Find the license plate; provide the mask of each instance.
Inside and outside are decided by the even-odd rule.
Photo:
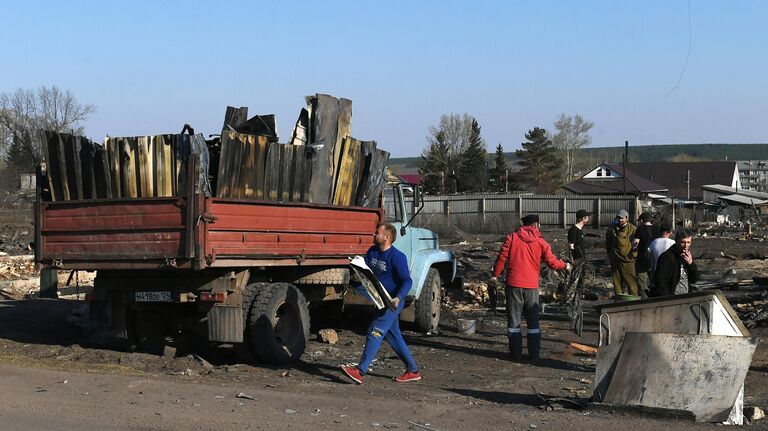
[[[154,291],[152,292],[135,292],[135,302],[172,302],[171,295],[170,291]]]

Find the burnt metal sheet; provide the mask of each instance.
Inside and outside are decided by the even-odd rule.
[[[727,420],[739,396],[757,344],[756,338],[715,335],[700,335],[657,333],[626,333],[613,377],[605,395],[604,402],[612,404],[645,406],[689,411],[695,414],[697,422],[722,422]]]
[[[364,172],[363,178],[366,179],[362,189],[362,193],[358,198],[358,205],[363,207],[374,208],[378,206],[380,194],[386,182],[386,168],[389,157],[389,153],[379,149],[374,149],[371,154],[371,161],[366,172]]]
[[[251,135],[258,135],[265,136],[268,142],[278,142],[278,137],[275,118],[274,114],[268,114],[266,115],[257,115],[243,122],[237,124],[233,126],[235,131],[239,133]]]
[[[293,145],[280,145],[279,174],[278,197],[278,201],[289,202],[292,200],[292,192],[295,178],[294,165],[295,154],[298,147]]]
[[[307,97],[307,104],[311,106],[309,122],[309,141],[311,145],[315,146],[316,150],[312,155],[311,181],[308,202],[326,204],[332,202],[336,167],[342,139],[349,134],[351,126],[351,101],[344,99],[338,99],[332,96],[323,94]]]
[[[278,201],[278,197],[281,175],[280,152],[280,148],[285,146],[275,142],[269,142],[266,147],[266,153],[264,169],[264,199],[272,201]]]
[[[95,155],[96,149],[93,142],[86,138],[76,137],[80,142],[80,150],[78,156],[80,161],[82,176],[82,193],[81,197],[84,199],[93,199],[97,198],[96,181],[96,169],[95,165],[96,159]]]
[[[307,135],[309,120],[309,112],[306,108],[302,108],[293,130],[292,136],[290,142],[291,145],[307,145]]]

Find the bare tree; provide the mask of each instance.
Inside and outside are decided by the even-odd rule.
[[[83,134],[82,123],[96,110],[94,106],[89,104],[81,104],[69,90],[62,90],[55,86],[50,87],[42,86],[35,90],[19,89],[12,93],[0,93],[0,149],[5,153],[9,153],[15,145],[16,152],[23,148],[33,152],[32,156],[37,159],[43,154],[41,132],[47,130],[77,134]]]
[[[419,173],[424,177],[425,184],[431,185],[427,189],[438,189],[438,181],[440,191],[456,192],[458,188],[458,179],[462,155],[470,145],[474,118],[466,113],[462,115],[453,113],[442,115],[438,126],[430,126],[427,138],[428,144],[422,154],[422,161]]]
[[[577,114],[572,117],[562,113],[555,122],[554,126],[557,132],[552,139],[553,144],[561,153],[562,158],[564,162],[563,167],[563,180],[567,182],[571,181],[574,175],[574,168],[576,156],[580,149],[591,144],[591,137],[589,133],[594,124]]]

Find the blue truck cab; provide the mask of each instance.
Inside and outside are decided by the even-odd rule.
[[[440,250],[438,235],[427,229],[411,226],[411,222],[423,206],[420,196],[420,188],[407,186],[398,182],[391,182],[384,188],[384,201],[385,221],[392,224],[397,230],[398,234],[394,246],[406,255],[413,283],[412,287],[406,299],[406,306],[400,317],[401,321],[414,322],[417,329],[423,332],[428,332],[436,329],[439,323],[443,289],[453,283],[456,273],[456,262],[452,253],[448,251]],[[406,193],[411,197],[411,205],[406,204]]]

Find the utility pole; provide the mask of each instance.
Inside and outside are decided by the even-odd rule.
[[[505,169],[504,182],[505,180],[505,193],[508,193],[508,169]]]
[[[686,182],[687,184],[687,199],[690,200],[690,178],[691,174],[690,170],[687,170]]]
[[[625,141],[625,150],[623,158],[623,168],[622,166],[623,171],[622,175],[623,185],[623,194],[625,195],[627,194],[626,179],[627,174],[628,150],[628,141]]]

